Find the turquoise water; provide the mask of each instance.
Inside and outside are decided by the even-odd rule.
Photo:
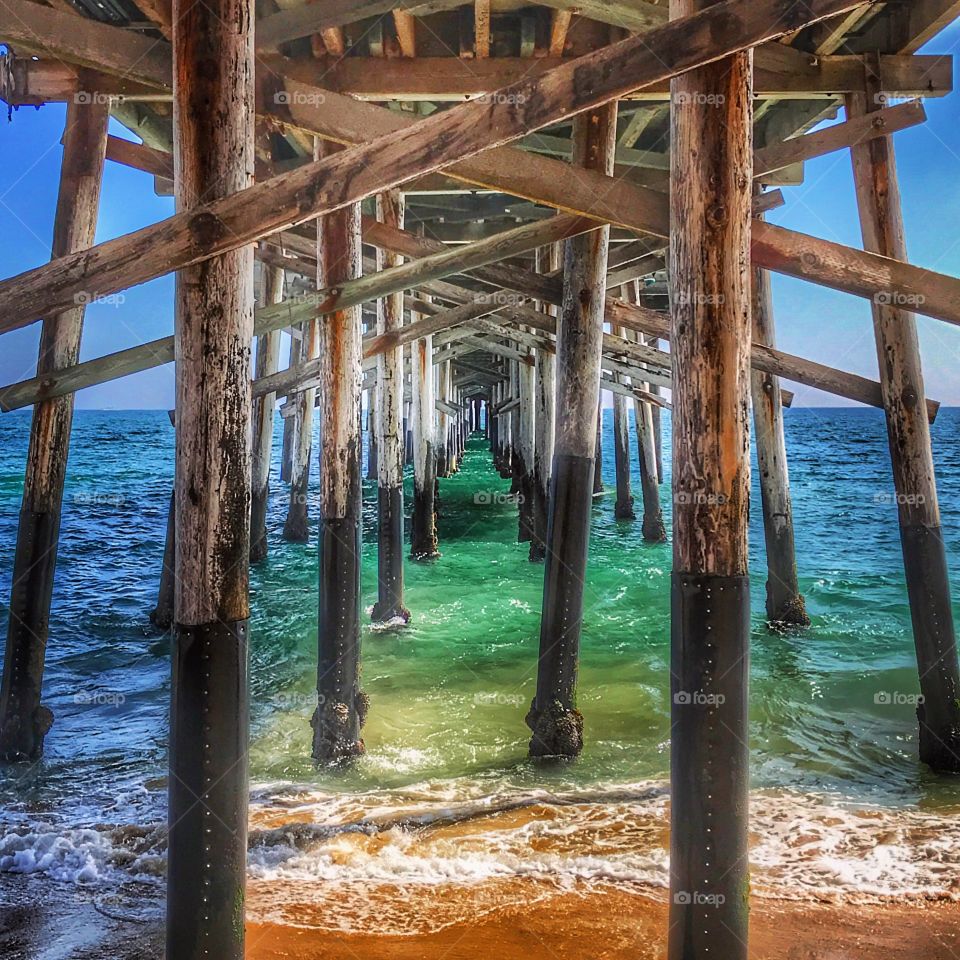
[[[316,625],[316,545],[288,545],[280,540],[287,491],[279,481],[279,418],[270,509],[270,557],[252,570],[251,761],[256,816],[267,822],[270,810],[303,806],[306,820],[344,822],[352,817],[531,796],[608,798],[611,810],[630,792],[629,803],[662,816],[662,788],[644,795],[637,784],[663,785],[669,762],[668,654],[670,545],[644,545],[637,524],[614,521],[611,411],[606,411],[604,467],[608,493],[594,501],[579,693],[587,744],[577,763],[549,770],[527,764],[525,714],[534,690],[542,573],[516,541],[516,508],[476,493],[506,490],[480,437],[472,439],[460,473],[441,482],[440,561],[406,566],[410,627],[397,631],[363,630],[363,681],[372,703],[365,734],[368,754],[353,768],[333,775],[317,771],[309,760]],[[751,523],[753,600],[751,743],[754,789],[768,799],[754,809],[781,824],[804,818],[811,797],[824,807],[814,818],[822,825],[850,805],[880,810],[886,827],[906,830],[917,810],[946,825],[958,798],[957,781],[933,776],[916,761],[916,723],[908,697],[918,691],[883,419],[879,411],[795,409],[786,414],[801,584],[814,625],[803,633],[782,636],[768,632],[763,619],[764,567],[758,491]],[[0,869],[32,869],[19,838],[40,824],[61,834],[99,824],[153,824],[164,820],[169,659],[169,642],[148,626],[159,573],[173,465],[173,432],[163,411],[79,411],[75,420],[47,661],[45,701],[57,716],[41,764],[0,771],[1,815],[19,855],[5,861],[0,837]],[[8,600],[29,417],[9,414],[0,420],[0,603]],[[933,429],[945,537],[955,580],[960,583],[960,410],[943,410]],[[364,483],[364,608],[375,602],[375,485]],[[928,889],[922,854],[906,887]],[[525,839],[517,835],[508,856],[522,860]],[[897,892],[895,863],[880,882]],[[834,850],[837,837],[824,833],[822,855]],[[669,421],[666,417],[664,450],[669,483]],[[651,879],[637,860],[631,876]]]

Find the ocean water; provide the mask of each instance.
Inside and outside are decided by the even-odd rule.
[[[364,757],[347,770],[318,771],[309,759],[316,651],[317,544],[287,545],[280,538],[288,491],[278,480],[281,425],[277,422],[270,510],[270,556],[251,573],[251,902],[254,913],[308,926],[360,927],[375,920],[386,933],[424,929],[501,904],[526,877],[566,890],[579,884],[631,885],[656,893],[666,887],[669,744],[669,545],[644,545],[637,524],[613,520],[612,412],[606,411],[604,467],[608,493],[594,500],[579,687],[586,746],[579,761],[553,768],[527,762],[524,716],[534,691],[543,571],[516,542],[517,517],[481,437],[473,438],[459,474],[441,481],[440,561],[405,568],[410,625],[400,630],[363,629],[363,684],[371,700]],[[960,873],[960,780],[931,775],[916,759],[916,673],[883,419],[879,411],[795,409],[786,418],[801,584],[814,625],[800,634],[772,634],[763,620],[764,564],[758,490],[751,522],[753,593],[751,728],[754,889],[761,895],[801,898],[953,897]],[[0,872],[44,874],[53,883],[87,884],[105,897],[136,888],[138,911],[160,903],[164,870],[169,642],[148,625],[158,580],[173,467],[173,432],[164,411],[80,411],[75,415],[43,699],[56,715],[42,763],[0,768]],[[30,417],[16,413],[0,419],[0,630],[4,630]],[[946,409],[933,430],[945,539],[956,582],[960,583],[960,410]],[[375,484],[364,483],[363,606],[376,600]],[[663,450],[669,484],[669,417]],[[669,530],[669,485],[662,487]]]

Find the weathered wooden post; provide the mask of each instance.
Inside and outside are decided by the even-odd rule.
[[[251,473],[251,538],[250,560],[254,562],[264,559],[268,551],[266,520],[269,492],[269,480],[272,456],[276,393],[254,398],[252,412],[252,433],[253,439]],[[255,376],[259,378],[272,374],[278,370],[281,331],[275,330],[257,337],[255,368]],[[261,301],[264,306],[280,303],[283,299],[284,275],[282,268],[261,264]]]
[[[373,609],[372,619],[376,622],[387,622],[398,618],[409,622],[410,614],[403,604],[404,585],[403,560],[404,511],[403,482],[404,440],[402,432],[403,374],[403,350],[402,346],[380,354],[377,359],[377,384],[376,423],[378,452],[378,600]],[[403,310],[403,291],[378,300],[377,335],[396,331],[402,326]],[[377,196],[377,216],[379,221],[402,230],[404,221],[404,202],[401,190],[391,190]],[[402,258],[377,248],[378,271],[399,265]]]
[[[655,432],[652,414],[653,405],[636,399],[634,403],[635,419],[637,428],[643,509],[642,534],[644,540],[657,543],[666,542],[667,536],[662,511],[656,465]]]
[[[435,415],[432,335],[412,342],[412,418],[414,482],[414,500],[411,530],[411,558],[422,561],[439,557],[436,529],[435,511],[436,459],[434,439]]]
[[[662,481],[659,472],[659,455],[656,423],[654,419],[654,411],[660,412],[654,404],[634,399],[635,426],[637,434],[643,510],[642,533],[644,541],[658,543],[666,542],[667,536],[662,511],[659,485]],[[634,282],[623,291],[627,302],[640,303],[638,283]],[[643,334],[635,333],[630,339],[643,342]],[[644,382],[639,385],[644,389],[651,390],[654,385]]]
[[[554,450],[556,370],[555,355],[547,350],[537,349],[535,359],[535,378],[534,423],[535,427],[533,493],[533,528],[530,546],[529,559],[534,562],[545,560],[550,490],[550,482]],[[555,243],[545,248],[538,248],[536,252],[536,270],[540,273],[551,273],[560,269],[562,262],[562,247],[560,243]],[[551,316],[557,317],[557,308],[551,304],[540,304]]]
[[[566,241],[563,300],[558,326],[556,408],[564,413],[556,421],[536,696],[525,721],[533,732],[529,750],[532,756],[576,756],[583,748],[583,721],[575,699],[594,476],[608,242],[609,226]],[[574,163],[610,176],[613,172],[617,110],[615,102],[575,117],[573,129]]]
[[[519,401],[518,414],[518,432],[516,466],[518,511],[519,518],[518,543],[533,542],[534,532],[534,482],[536,433],[535,414],[536,394],[535,371],[535,359],[529,352],[523,351],[526,359],[516,363]]]
[[[404,444],[404,466],[413,464],[413,442],[412,419],[412,399],[404,399],[404,406],[403,428]],[[405,381],[405,375],[401,369],[402,377]],[[406,352],[406,348],[401,352]]]
[[[292,446],[292,461],[288,510],[282,533],[283,540],[297,543],[306,543],[309,539],[308,501],[310,464],[315,418],[316,390],[312,387],[300,392],[292,401],[297,405],[296,422],[296,433]],[[300,362],[316,359],[319,355],[320,321],[312,318],[303,324]]]
[[[513,479],[514,444],[513,421],[512,411],[499,415],[499,431],[501,446],[501,455],[499,467],[500,476],[504,479]],[[505,372],[505,378],[501,382],[501,404],[516,397],[510,374],[509,365]]]
[[[896,495],[905,573],[923,701],[918,707],[920,759],[936,771],[960,772],[960,680],[947,563],[942,533],[918,339],[911,299],[892,289],[874,297],[873,316],[882,391]],[[853,170],[865,249],[905,262],[907,257],[893,139],[884,135],[852,148]],[[846,106],[850,119],[880,110],[883,100],[877,64],[867,71],[867,94],[849,95]]]
[[[488,424],[490,445],[494,469],[499,473],[501,454],[501,440],[499,422],[499,417],[493,413],[500,401],[500,384],[492,384],[491,389],[491,401],[488,410]]]
[[[751,395],[759,476],[768,575],[766,583],[766,613],[771,624],[778,628],[808,626],[810,622],[798,582],[793,519],[780,384],[778,377],[756,370],[751,370]],[[752,335],[754,342],[775,348],[775,329],[772,292],[769,272],[756,268],[752,273]]]
[[[253,249],[248,245],[179,270],[176,285],[176,586],[169,758],[167,957],[179,960],[241,960],[244,954],[244,913],[248,788],[247,765],[248,708],[247,679],[249,526],[250,520],[250,360],[253,331]],[[254,167],[253,3],[248,0],[173,0],[176,199],[180,212],[251,185]],[[217,223],[196,222],[196,231],[217,230]]]
[[[752,158],[752,52],[745,52],[683,74],[671,81],[671,233],[673,485],[674,494],[671,659],[671,895],[668,946],[670,960],[746,960],[748,933],[748,677],[750,612],[747,544],[750,483],[749,473],[750,247]],[[711,5],[714,0],[670,0],[671,17],[685,16]]]
[[[631,465],[627,397],[621,394],[613,394],[613,416],[616,492],[614,515],[617,519],[634,520],[636,516],[634,509],[634,500],[631,489]],[[615,327],[611,332],[625,338],[626,332],[622,327]]]
[[[367,390],[368,403],[367,410],[367,425],[368,447],[366,479],[373,480],[378,479],[378,464],[379,452],[377,432],[377,408],[378,398],[376,387]]]
[[[362,318],[360,305],[328,314],[320,325],[320,475],[318,662],[318,705],[313,718],[313,757],[320,762],[337,762],[361,754],[365,747],[360,733],[365,719],[367,700],[360,687],[361,461]],[[362,275],[360,204],[354,204],[318,219],[318,288],[335,287]]]
[[[170,629],[174,620],[174,607],[176,575],[175,571],[176,553],[176,507],[175,490],[171,490],[169,501],[164,550],[156,605],[150,614],[150,622],[158,628],[165,631]],[[171,425],[175,428],[176,422],[174,409],[167,412]]]
[[[281,481],[289,484],[292,478],[295,446],[300,433],[299,426],[299,409],[297,405],[300,397],[295,395],[286,398],[285,404],[294,404],[295,410],[293,415],[284,417],[283,441],[281,459]],[[297,366],[301,361],[302,336],[301,331],[291,329],[288,367],[292,368]]]
[[[602,468],[603,459],[602,455],[603,439],[603,424],[602,395],[598,401],[598,409],[596,431],[595,454],[595,469],[593,487],[593,493],[598,494],[603,493],[605,489],[602,474]]]
[[[509,415],[510,425],[511,456],[510,461],[511,494],[518,498],[521,484],[521,475],[525,468],[522,457],[522,446],[524,442],[521,431],[520,371],[518,361],[509,358],[506,365],[509,372],[509,394],[511,398],[520,401],[512,407]]]
[[[33,411],[13,571],[0,703],[0,760],[34,759],[42,755],[44,738],[54,719],[51,711],[40,702],[73,409],[73,394],[36,403]],[[75,98],[67,107],[62,164],[51,255],[53,259],[93,245],[95,233],[106,146],[109,105],[105,103],[78,103]],[[38,375],[78,363],[86,298],[77,298],[75,307],[43,320],[37,368]]]
[[[447,413],[441,409],[436,409],[435,414],[435,443],[437,463],[437,478],[444,478],[450,476],[452,454],[450,432],[450,419]],[[445,360],[437,364],[437,397],[441,403],[448,404],[450,400],[451,376],[450,361]]]

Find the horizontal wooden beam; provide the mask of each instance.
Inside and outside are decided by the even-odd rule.
[[[454,57],[419,57],[412,60],[350,57],[325,65],[274,56],[265,60],[274,73],[296,81],[319,86],[363,100],[455,101],[488,93],[526,77],[543,75],[562,61],[558,58],[499,58],[462,60]],[[764,63],[773,59],[764,47],[755,51],[754,96],[763,99],[832,99],[848,91],[864,90],[863,60],[860,56],[802,57],[787,71],[778,66],[766,68]],[[881,58],[885,88],[903,97],[930,97],[947,95],[952,89],[952,67],[947,57],[925,56],[886,56]],[[628,92],[622,99],[645,102],[669,101],[669,83],[663,82]]]
[[[759,344],[753,344],[751,364],[756,369],[875,407],[883,407],[880,383]],[[504,269],[502,265],[494,264],[470,272],[479,279],[496,283],[509,290],[514,290],[526,297],[557,305],[562,304],[562,283],[559,278],[545,276],[515,267]],[[669,341],[670,337],[669,318],[661,313],[611,297],[606,297],[605,318],[612,326],[618,325]],[[383,244],[392,252],[407,256],[423,256],[435,249],[433,241],[382,225],[382,229],[367,234],[368,242]],[[501,316],[513,315],[515,322],[552,332],[555,320],[527,307],[508,307],[497,312]],[[656,353],[641,357],[638,351],[652,349],[639,344],[629,344],[636,360],[656,363],[661,362]],[[939,408],[938,401],[927,399],[926,404],[929,418],[932,422]]]
[[[640,88],[713,61],[856,6],[854,0],[813,0],[784,9],[778,0],[724,0],[694,15],[675,20],[641,38],[630,38],[498,91],[495,97],[472,100],[421,120],[413,127],[338,153],[132,233],[51,262],[0,283],[0,332],[18,328],[76,304],[78,296],[90,301],[237,248],[282,229],[332,211],[423,174],[435,171]]]
[[[255,35],[256,50],[260,52],[276,48],[279,44],[393,11],[415,16],[422,16],[458,6],[463,0],[388,0],[312,0],[312,2],[280,11],[257,21]]]
[[[335,290],[322,289],[274,306],[258,308],[255,313],[255,335],[297,326],[310,318],[364,303],[425,283],[497,261],[596,228],[595,221],[574,217],[557,217],[505,231],[492,239],[454,248],[437,245],[424,257],[411,259],[399,266],[350,281]],[[171,362],[174,358],[173,337],[167,337],[19,382],[0,389],[0,409],[5,412],[25,407],[44,399],[60,396]],[[479,316],[497,310],[498,302],[491,298],[480,298],[470,316]],[[426,336],[425,331],[411,337],[409,324],[393,346]],[[365,226],[376,232],[377,220],[365,217]],[[304,265],[300,273],[315,274],[315,267]],[[263,257],[275,265],[283,266],[283,260]],[[433,308],[423,305],[424,313]]]
[[[913,311],[960,325],[960,279],[755,220],[753,224],[752,260],[755,265],[867,298],[890,298],[909,304]],[[669,235],[669,212],[664,194],[545,157],[528,155],[511,147],[501,147],[444,169],[449,176],[569,212],[577,212],[614,225],[666,239]],[[368,137],[398,132],[415,122],[386,109],[331,94],[324,101],[298,107],[298,121],[306,123],[320,135],[348,143],[364,142]]]
[[[166,42],[24,0],[6,0],[7,15],[0,24],[0,39],[20,50],[49,56],[54,69],[42,82],[38,73],[36,86],[46,85],[46,92],[20,88],[21,102],[36,102],[36,98],[64,99],[80,88],[65,72],[64,64],[73,64],[115,79],[98,92],[136,97],[172,91],[171,46]],[[343,57],[334,62],[260,54],[257,82],[275,88],[280,77],[365,99],[457,100],[488,93],[520,81],[540,77],[564,61],[560,58],[503,57],[465,60],[458,57],[398,58]],[[783,99],[833,98],[864,89],[864,60],[855,55],[813,57],[779,43],[769,43],[756,49],[754,85],[757,97]],[[949,56],[890,55],[879,58],[882,91],[906,98],[943,96],[952,90],[952,62]],[[285,10],[259,21],[257,38],[267,49],[277,45],[269,36],[270,20],[280,25],[283,20],[310,22],[356,14],[359,9],[391,6],[369,0],[352,5],[349,0],[324,1]],[[669,99],[669,82],[662,78],[622,94],[629,99],[660,101]],[[283,102],[269,105],[266,112],[282,115]]]

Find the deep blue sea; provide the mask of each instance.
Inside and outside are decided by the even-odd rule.
[[[669,752],[668,662],[670,545],[644,545],[638,524],[614,521],[611,411],[607,410],[604,455],[607,495],[594,500],[579,693],[587,743],[580,761],[558,769],[534,768],[525,759],[528,734],[523,719],[534,688],[543,571],[516,542],[516,507],[478,492],[506,491],[481,438],[473,438],[459,474],[441,481],[440,561],[407,567],[407,604],[414,618],[404,631],[363,631],[363,680],[372,704],[365,732],[367,754],[353,769],[333,775],[316,770],[309,759],[316,649],[317,545],[296,546],[280,540],[288,490],[279,481],[280,423],[277,419],[270,511],[270,556],[252,569],[251,875],[261,886],[286,882],[284,897],[321,902],[349,882],[376,884],[393,903],[397,929],[413,922],[402,910],[412,885],[479,884],[491,878],[535,874],[567,883],[618,882],[662,888],[666,881],[665,817]],[[782,896],[912,896],[952,892],[960,859],[960,781],[930,775],[918,762],[912,698],[918,689],[883,416],[878,410],[806,408],[785,412],[801,586],[814,624],[805,632],[783,635],[769,632],[762,616],[765,574],[758,490],[751,522],[753,606],[751,731],[755,888]],[[45,700],[57,717],[40,764],[0,770],[0,871],[45,873],[54,881],[107,886],[135,882],[162,884],[170,644],[148,624],[157,589],[173,469],[173,432],[165,411],[78,411],[75,417],[47,660]],[[30,417],[13,413],[0,418],[0,631],[4,631]],[[955,582],[960,584],[960,410],[945,409],[932,429],[945,536]],[[279,842],[273,831],[292,820],[336,826],[376,822],[379,839],[334,829],[324,843]],[[364,608],[375,602],[375,485],[365,484]],[[453,810],[461,821],[487,813],[466,836],[430,824]],[[665,506],[669,530],[669,417],[665,418]],[[526,804],[538,811],[526,819],[500,812]],[[640,502],[634,436],[634,493]]]

